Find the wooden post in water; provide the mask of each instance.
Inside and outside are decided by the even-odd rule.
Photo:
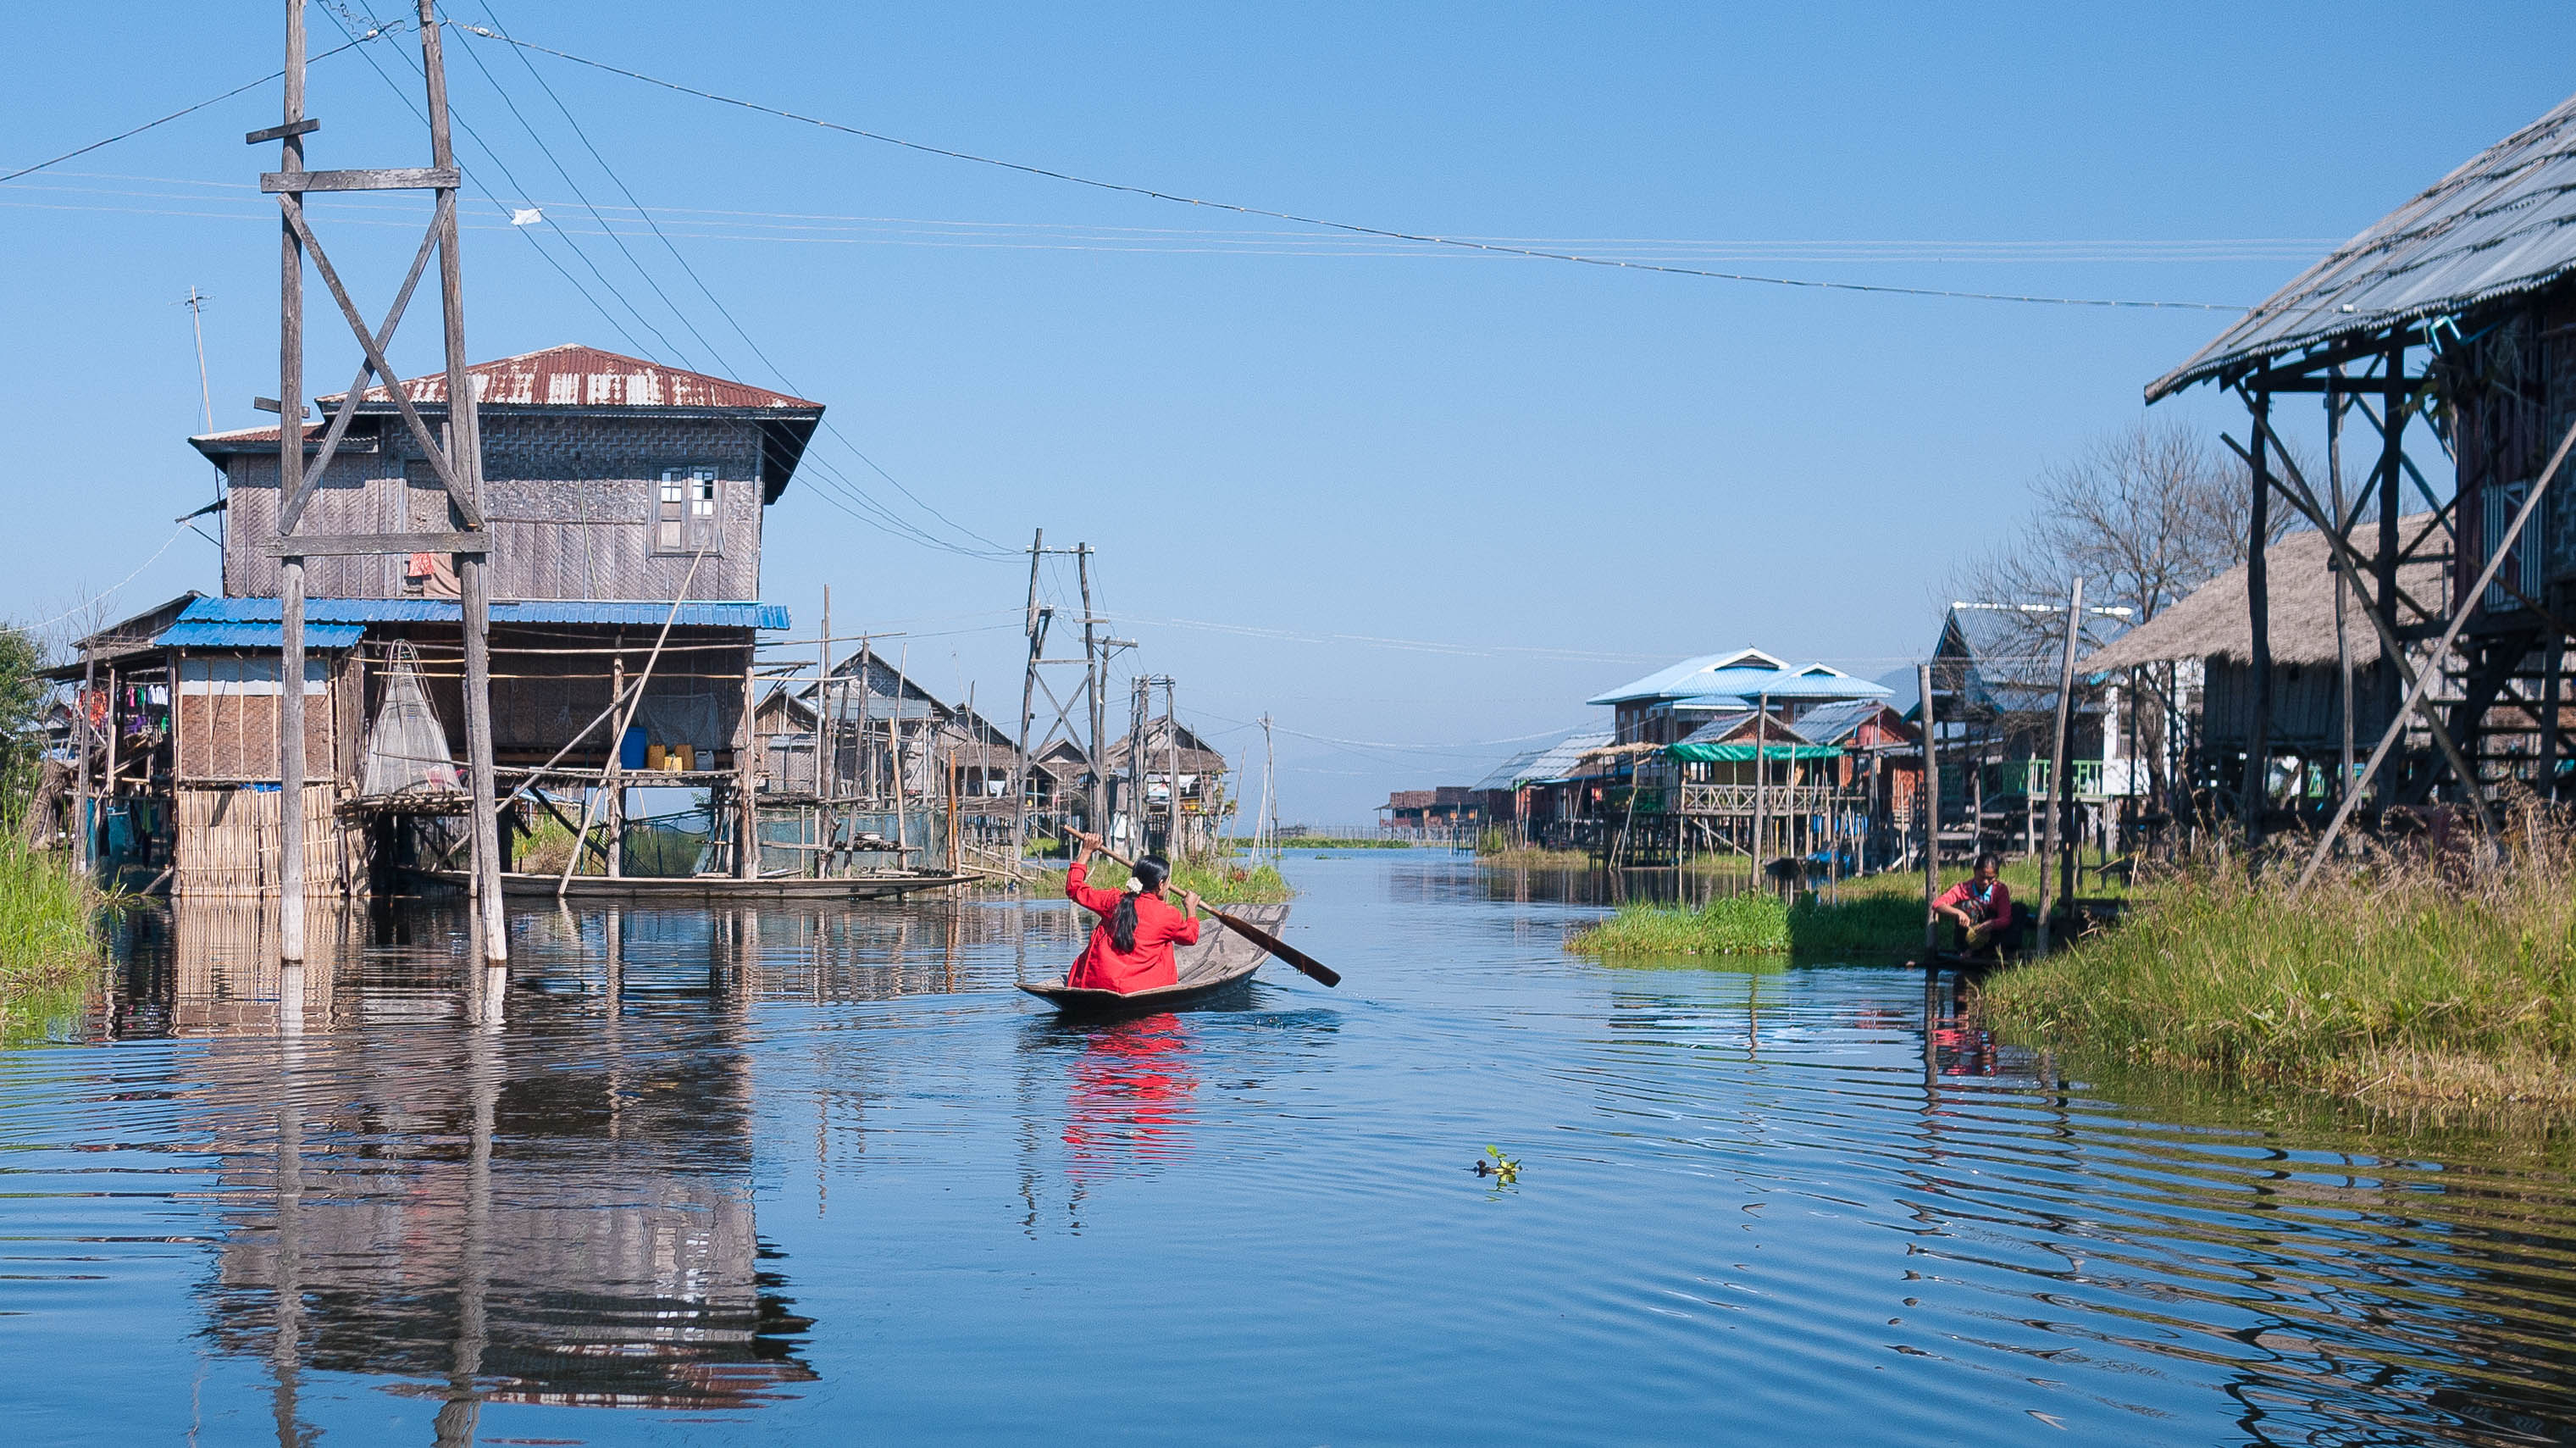
[[[303,673],[306,578],[302,556],[280,558],[281,640],[278,771],[280,786],[279,944],[282,962],[301,963],[305,955],[302,791],[305,771]],[[292,524],[288,503],[302,494],[303,453],[302,405],[303,385],[302,288],[304,252],[297,219],[301,204],[300,192],[281,191],[281,247],[278,529],[282,537]],[[302,172],[306,55],[304,0],[288,0],[280,173]]]
[[[1758,696],[1753,759],[1754,784],[1751,865],[1753,883],[1756,894],[1764,890],[1767,786],[1764,742],[1767,734],[1768,696],[1766,691]]]
[[[1931,967],[1930,953],[1938,949],[1937,917],[1931,911],[1939,892],[1938,841],[1939,785],[1936,753],[1932,666],[1928,663],[1918,666],[1922,760],[1922,779],[1918,792],[1917,808],[1923,820],[1923,865],[1926,914],[1925,941],[1927,972]]]
[[[756,705],[757,643],[745,649],[741,712],[734,740],[734,788],[737,798],[737,843],[736,876],[743,880],[753,880],[759,875],[758,804],[756,786],[756,732],[754,714]]]
[[[2062,831],[2061,822],[2068,793],[2066,783],[2068,736],[2071,717],[2071,691],[2082,610],[2083,580],[2079,575],[2072,580],[2061,659],[2058,694],[2051,747],[2051,771],[2047,792],[2037,897],[2038,912],[2035,954],[2045,956],[2050,946],[2050,876],[2055,869]],[[2071,911],[2072,905],[2071,887],[2064,892]]]
[[[2247,398],[2256,418],[2250,463],[2253,492],[2249,517],[2247,588],[2250,648],[2249,663],[2252,703],[2240,807],[2240,823],[2248,845],[2259,842],[2269,786],[2269,733],[2272,698],[2267,557],[2270,481],[2268,467],[2268,393],[2256,393]]]

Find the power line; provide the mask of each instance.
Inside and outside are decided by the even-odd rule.
[[[11,181],[156,128],[283,77],[286,72],[282,69],[217,95],[116,134],[0,176],[0,183]],[[309,58],[308,64],[354,48],[389,32],[380,26],[344,44]]]
[[[524,50],[513,47],[513,52],[563,116],[590,155],[621,193],[701,293],[775,377],[792,392],[801,394],[803,390],[771,358],[716,294],[622,179],[590,139],[575,115],[528,58]],[[824,430],[868,467],[925,512],[958,533],[982,545],[988,557],[1016,556],[1015,551],[1003,549],[999,544],[957,523],[919,497],[841,433],[836,425],[827,420],[823,423]],[[509,38],[501,29],[501,23],[489,0],[482,0],[486,17],[492,20],[492,31],[505,41]],[[681,319],[717,359],[722,364],[722,356],[683,314]],[[499,83],[482,64],[476,47],[469,43],[466,48],[470,54],[475,54],[477,64],[498,91]],[[613,230],[595,206],[590,206],[587,196],[582,196],[583,203],[603,228]],[[680,311],[655,281],[655,290],[677,315]],[[729,363],[725,363],[727,372],[733,370]],[[858,492],[854,485],[849,485],[852,492]],[[951,549],[962,554],[968,550]],[[932,541],[924,534],[924,542]],[[635,262],[630,252],[629,261]],[[477,29],[467,25],[469,31]],[[558,171],[563,170],[558,161]],[[643,270],[638,262],[638,272]]]
[[[1810,289],[2017,303],[2131,309],[2243,311],[2242,305],[2200,302],[2062,297],[1914,287],[1748,274],[1560,251],[1452,236],[1410,232],[1177,194],[919,142],[694,87],[466,24],[466,29],[509,44],[683,94],[918,152],[1116,193],[1329,229],[1350,234],[1518,257],[1737,282]]]

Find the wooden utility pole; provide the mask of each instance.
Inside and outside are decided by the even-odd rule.
[[[1926,915],[1925,938],[1927,977],[1931,967],[1930,953],[1938,950],[1938,919],[1931,909],[1939,891],[1938,846],[1939,786],[1936,751],[1932,666],[1928,663],[1918,666],[1922,760],[1922,778],[1918,793],[1917,807],[1923,821],[1923,865]]]
[[[1093,551],[1085,542],[1075,547],[1084,619],[1085,693],[1087,705],[1087,793],[1088,827],[1096,831],[1101,829],[1107,789],[1101,766],[1101,735],[1104,722],[1104,672],[1107,637],[1099,632],[1093,598],[1089,566]]]
[[[2045,956],[2051,943],[2049,915],[2051,874],[2057,867],[2057,856],[2062,830],[2061,818],[2069,795],[2066,779],[2069,730],[2072,716],[2071,694],[2083,603],[2083,579],[2079,576],[2072,580],[2063,644],[2051,749],[2051,762],[2037,896],[2036,954]],[[2062,892],[2071,907],[2071,881]]]
[[[280,841],[280,949],[282,961],[300,963],[305,959],[302,794],[305,780],[303,679],[305,591],[304,558],[300,555],[280,557],[281,643],[279,714]],[[281,189],[281,267],[279,527],[281,537],[291,530],[287,501],[301,497],[304,458],[302,416],[303,375],[302,290],[304,263],[300,191]],[[280,174],[293,179],[304,171],[306,37],[303,0],[288,0]]]
[[[1176,682],[1167,675],[1162,681],[1166,698],[1167,784],[1166,834],[1164,847],[1167,857],[1177,860],[1181,846],[1179,746],[1179,732],[1174,691]]]
[[[837,733],[837,721],[831,718],[832,692],[831,654],[832,637],[830,588],[827,583],[823,588],[816,697],[815,756],[812,772],[812,786],[825,823],[824,838],[830,839],[831,754],[836,752],[832,743]]]
[[[303,0],[288,0],[284,115],[280,125],[250,133],[248,143],[281,142],[281,170],[262,176],[262,190],[278,195],[281,209],[280,483],[277,534],[265,550],[280,561],[281,954],[290,961],[303,958],[305,559],[310,556],[428,552],[454,553],[459,564],[473,847],[470,895],[487,965],[506,965],[489,699],[487,535],[480,503],[481,460],[475,395],[467,369],[456,198],[461,179],[452,152],[440,30],[431,0],[417,2],[432,163],[429,167],[307,172],[302,139],[321,125],[303,114],[306,53]],[[298,536],[297,524],[326,473],[372,380],[378,381],[449,497],[454,530],[413,535]],[[435,198],[430,222],[383,324],[370,329],[308,222],[301,201],[310,192],[428,190]],[[365,356],[308,463],[304,457],[302,280],[307,259],[320,276]],[[447,415],[443,436],[433,434],[386,358],[386,350],[433,252],[439,260]]]
[[[1012,867],[1015,877],[1025,856],[1029,813],[1029,792],[1035,773],[1029,754],[1029,734],[1033,714],[1039,666],[1042,659],[1046,621],[1038,606],[1039,571],[1043,555],[1043,528],[1034,529],[1024,626],[1029,645],[1017,742],[1019,779],[1015,783],[1016,805],[1014,822]]]

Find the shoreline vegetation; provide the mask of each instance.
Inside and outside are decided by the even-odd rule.
[[[1254,866],[1199,860],[1177,861],[1166,889],[1166,898],[1177,904],[1182,890],[1194,890],[1210,905],[1286,902],[1296,893],[1277,868],[1266,863]],[[1126,884],[1130,873],[1125,866],[1106,858],[1097,861],[1087,872],[1088,883],[1097,888],[1120,889]],[[1031,882],[1032,895],[1062,897],[1065,870],[1046,870]]]
[[[1789,904],[1767,891],[1717,896],[1698,906],[1642,903],[1624,905],[1610,916],[1568,939],[1569,951],[1608,958],[1702,955],[1920,952],[1924,940],[1925,908],[1920,874],[1887,872],[1841,882],[1831,899],[1808,891]],[[2017,901],[2033,901],[2037,886],[2037,863],[2025,859],[2007,864],[2003,879]],[[1511,858],[1488,856],[1488,862],[1509,867]],[[1964,874],[1945,871],[1945,887]]]
[[[2150,1066],[2193,1069],[2239,1082],[2308,1088],[2367,1104],[2575,1112],[2576,1100],[2576,850],[2526,830],[2516,855],[2485,871],[2382,859],[2339,875],[2322,874],[2296,902],[2287,895],[2295,870],[2250,871],[2242,855],[2214,860],[2148,884],[2125,920],[2056,958],[1991,976],[1978,997],[1978,1015],[2004,1039]]]
[[[61,855],[36,849],[13,834],[0,838],[0,1038],[17,1039],[30,1024],[60,1014],[67,995],[74,1003],[86,987],[81,978],[103,960],[100,914],[110,901],[105,891],[77,875]]]

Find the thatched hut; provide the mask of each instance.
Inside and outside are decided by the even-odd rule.
[[[2197,665],[2201,683],[2194,691],[2189,668],[2146,680],[2150,692],[2172,689],[2190,739],[2205,760],[2226,754],[2241,759],[2253,731],[2255,706],[2252,630],[2245,563],[2224,572],[2154,618],[2079,661],[2079,673],[2098,678],[2161,665]],[[2327,535],[2304,530],[2267,548],[2271,692],[2266,751],[2321,763],[2340,753],[2344,699],[2338,662],[2336,590]],[[2380,687],[2384,662],[2377,633],[2360,599],[2346,599],[2342,635],[2352,665],[2355,735],[2365,752],[2387,726],[2392,691]],[[2442,606],[2446,568],[2441,558],[2419,556],[2403,560],[2396,575],[2401,593],[2430,607]],[[2374,559],[2375,541],[2365,536],[2354,541],[2366,573]],[[2401,533],[2411,538],[2432,523],[2427,514],[2402,520]]]

